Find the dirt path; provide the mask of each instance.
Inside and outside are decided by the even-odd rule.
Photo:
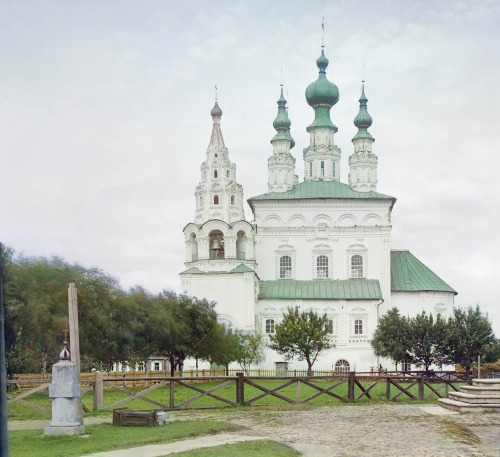
[[[269,438],[289,445],[303,453],[304,457],[357,457],[367,455],[371,457],[411,456],[500,457],[500,413],[477,413],[461,415],[447,411],[438,406],[395,405],[357,406],[350,405],[341,407],[275,411],[266,408],[232,409],[217,411],[177,412],[171,413],[172,417],[179,420],[191,418],[207,418],[232,422],[247,427],[244,431],[238,433]]]

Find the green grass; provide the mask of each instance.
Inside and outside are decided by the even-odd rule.
[[[43,406],[48,409],[47,413],[33,409],[19,403],[11,403],[8,407],[9,420],[46,419],[50,419],[51,404],[47,391],[34,394],[25,399],[31,402]],[[301,382],[299,394],[295,383],[277,392],[290,399],[295,400],[298,394],[301,402],[319,391]],[[386,402],[385,395],[385,382],[379,382],[370,392],[372,401],[365,396],[355,402],[357,404],[380,402]],[[300,406],[337,406],[344,403],[337,399],[328,395],[322,394],[311,401]],[[104,389],[104,407],[108,406],[127,397],[126,393],[113,389]],[[186,405],[188,407],[201,407],[226,406],[228,405],[207,396],[204,396]],[[175,385],[175,401],[176,405],[198,394],[197,392],[182,386]],[[147,394],[148,398],[168,405],[169,389],[167,385]],[[235,382],[214,391],[214,394],[231,401],[235,401]],[[133,409],[153,409],[158,407],[138,398],[116,407],[127,407]],[[288,403],[275,397],[267,396],[251,404],[253,405],[268,406],[288,405]],[[245,384],[245,402],[262,393],[258,388]],[[269,389],[272,389],[282,385],[283,381],[267,380],[269,381],[256,381]],[[347,398],[347,382],[333,389],[334,394]],[[222,382],[195,383],[193,386],[206,390],[221,384]],[[83,403],[92,410],[92,392],[88,392],[83,398]],[[409,403],[417,401],[402,394],[395,401],[399,403]],[[314,384],[322,388],[326,388],[333,384],[329,381],[315,381]],[[94,416],[102,415],[108,416],[112,413],[105,411],[90,413]],[[444,384],[434,384],[434,388],[438,387],[444,396]],[[434,394],[423,402],[435,402],[437,398]],[[127,388],[138,393],[141,389],[132,387],[129,382]],[[416,397],[418,388],[416,384],[410,390]],[[397,393],[397,388],[391,385],[391,395]],[[362,383],[366,389],[371,383],[367,381]],[[361,392],[356,385],[355,397]],[[429,395],[430,391],[426,386],[424,395]],[[409,383],[400,383],[406,388]]]
[[[252,441],[201,449],[179,453],[175,454],[175,457],[232,457],[236,456],[241,457],[294,457],[302,455],[299,452],[283,444],[268,440],[257,440]]]
[[[85,427],[86,436],[44,436],[42,430],[21,430],[9,432],[9,448],[11,457],[74,457],[92,453],[156,443],[163,443],[203,435],[240,430],[241,427],[224,422],[202,420],[198,421],[175,421],[164,427],[120,427],[107,424]]]

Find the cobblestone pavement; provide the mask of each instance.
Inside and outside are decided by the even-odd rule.
[[[267,408],[235,409],[218,411],[176,412],[170,414],[178,420],[193,418],[207,418],[227,421],[248,427],[237,433],[264,437],[287,444],[303,453],[304,457],[357,457],[367,455],[371,457],[414,456],[439,457],[500,457],[500,413],[477,413],[461,414],[449,412],[438,406],[392,405],[347,405],[333,408],[326,407],[298,410],[272,410]]]

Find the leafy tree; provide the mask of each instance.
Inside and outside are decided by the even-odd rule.
[[[412,362],[418,366],[424,366],[427,373],[431,364],[441,364],[447,360],[444,351],[447,325],[445,320],[439,317],[435,322],[432,315],[425,312],[409,319],[409,336],[407,352],[410,357]]]
[[[235,359],[239,364],[242,370],[247,374],[252,364],[258,363],[263,360],[264,355],[263,352],[263,341],[261,333],[245,334],[241,332],[237,332],[238,343],[237,348],[236,357]]]
[[[481,313],[479,306],[474,309],[471,307],[466,310],[455,308],[453,317],[449,319],[448,324],[449,331],[446,340],[446,353],[450,361],[461,365],[465,370],[467,379],[469,376],[471,367],[477,361],[478,355],[488,354],[488,345],[494,352],[495,336],[491,324],[487,316]]]
[[[386,313],[379,321],[371,343],[374,349],[375,355],[392,359],[395,363],[396,367],[399,362],[410,361],[410,357],[407,351],[410,333],[408,318],[400,315],[398,308],[393,308]]]
[[[217,326],[217,316],[214,310],[215,302],[210,303],[206,300],[199,300],[195,298],[190,298],[186,296],[181,296],[180,311],[180,318],[186,322],[187,332],[186,352],[188,356],[194,358],[196,363],[196,371],[198,374],[198,363],[199,359],[203,359],[208,360],[210,344],[209,339],[214,336],[214,333]]]
[[[329,339],[327,326],[328,320],[327,315],[320,316],[312,310],[308,311],[300,311],[298,307],[290,308],[284,313],[282,322],[276,326],[274,335],[270,335],[271,342],[270,347],[286,357],[284,358],[289,360],[295,357],[306,360],[308,367],[308,375],[312,375],[312,367],[318,356],[321,352],[334,346]]]
[[[218,323],[217,324],[205,345],[206,349],[206,360],[213,364],[225,367],[226,375],[229,375],[229,364],[237,359],[240,343],[238,334],[233,332],[231,328],[227,328],[224,324]]]
[[[500,359],[500,340],[499,338],[495,338],[495,340],[491,343],[486,346],[485,349],[484,353],[482,355],[482,360],[486,363],[494,363],[499,361]]]

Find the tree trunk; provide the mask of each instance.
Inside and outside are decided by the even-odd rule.
[[[311,362],[309,357],[307,355],[306,359],[308,366],[307,376],[312,376],[313,372],[312,371],[312,362]]]
[[[170,372],[170,376],[173,377],[174,377],[175,373],[175,360],[173,355],[169,355]]]

